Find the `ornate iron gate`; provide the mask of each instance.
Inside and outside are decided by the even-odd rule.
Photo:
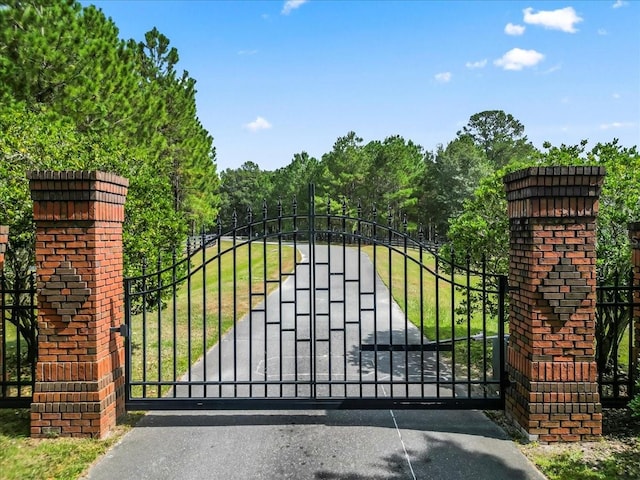
[[[228,230],[219,225],[216,233],[200,236],[197,248],[190,243],[170,267],[163,268],[160,260],[154,272],[125,280],[127,376],[126,401],[128,409],[350,408],[502,408],[506,277],[488,275],[483,268],[475,272],[468,257],[459,266],[452,251],[443,256],[424,240],[421,229],[412,237],[405,218],[396,218],[390,209],[382,220],[374,208],[369,219],[364,219],[360,205],[351,213],[345,204],[316,207],[314,189],[310,187],[308,212],[300,213],[295,202],[287,213],[280,203],[272,217],[264,204],[261,216],[248,211],[246,224],[239,226],[236,214]]]

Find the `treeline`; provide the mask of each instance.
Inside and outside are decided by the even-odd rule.
[[[617,140],[588,149],[586,140],[577,145],[544,145],[542,150],[536,149],[526,137],[524,124],[500,109],[474,114],[451,142],[430,152],[398,135],[366,143],[353,132],[337,139],[331,151],[316,159],[303,152],[296,154],[288,165],[274,171],[261,170],[254,162],[248,162],[235,169],[221,171],[221,223],[228,225],[235,212],[239,226],[243,224],[249,208],[260,216],[265,202],[271,215],[275,214],[279,201],[287,210],[295,197],[299,212],[308,211],[308,183],[316,184],[316,208],[325,208],[329,198],[336,213],[346,204],[350,215],[356,216],[359,204],[365,217],[376,207],[381,222],[387,222],[387,211],[391,213],[393,224],[399,227],[406,215],[409,230],[415,232],[421,225],[427,239],[450,243],[457,251],[468,253],[476,263],[485,256],[493,273],[506,273],[508,268],[508,226],[506,198],[501,178],[510,172],[533,165],[604,165],[607,173],[601,197],[598,230],[598,272],[603,281],[612,281],[616,275],[623,279],[631,267],[627,223],[640,220],[640,157],[636,147],[622,147]]]
[[[274,207],[279,200],[287,207],[295,197],[299,207],[306,211],[308,202],[307,185],[313,182],[316,186],[317,203],[325,205],[327,197],[339,205],[344,201],[353,215],[359,203],[365,213],[375,208],[386,216],[389,210],[395,222],[401,222],[406,215],[410,229],[415,230],[420,226],[433,237],[446,238],[450,220],[462,212],[464,202],[471,197],[480,180],[513,160],[529,160],[538,154],[524,133],[524,126],[510,114],[497,110],[482,112],[472,116],[467,124],[451,142],[432,151],[427,151],[412,141],[396,135],[366,143],[354,132],[350,132],[336,141],[331,151],[316,159],[303,152],[295,154],[290,164],[275,171],[263,171],[254,162],[248,162],[237,168],[221,171],[222,221],[230,219],[234,210],[239,218],[243,218],[248,208],[260,209],[265,199],[268,206]]]
[[[143,256],[155,258],[163,247],[181,244],[191,224],[208,225],[214,222],[219,204],[218,186],[213,139],[197,119],[195,97],[195,81],[188,73],[177,71],[178,52],[156,28],[148,32],[141,41],[120,39],[115,23],[94,6],[83,7],[75,1],[22,0],[4,2],[0,8],[0,224],[10,224],[10,270],[29,267],[33,241],[33,226],[26,171],[49,169],[57,170],[98,169],[114,172],[131,179],[126,207],[125,240],[125,262],[129,273]]]

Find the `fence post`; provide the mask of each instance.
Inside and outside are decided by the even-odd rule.
[[[629,223],[628,228],[632,251],[633,281],[633,286],[640,286],[640,222]],[[631,361],[635,362],[635,368],[629,370],[637,372],[640,367],[640,291],[636,290],[634,293],[633,326],[629,326],[634,329],[634,343],[633,356]],[[635,394],[640,394],[637,390]]]
[[[109,330],[123,323],[122,225],[124,218],[124,205],[128,184],[126,179],[105,172],[29,172],[30,185],[36,228],[36,269],[38,292],[38,344],[39,350],[31,415],[31,433],[32,437],[61,436],[104,437],[115,424],[117,417],[124,413],[124,352],[122,338]]]
[[[587,440],[602,434],[602,414],[598,391],[595,355],[595,322],[596,276],[595,230],[599,196],[605,172],[603,167],[533,167],[509,174],[504,178],[510,223],[510,256],[509,279],[510,288],[508,362],[507,369],[511,383],[506,392],[506,413],[520,425],[530,437],[546,442]]]
[[[0,225],[0,279],[3,275],[4,265],[6,249],[8,244],[9,227],[4,225]],[[4,344],[3,335],[4,335],[3,328],[3,322],[0,322],[0,367],[2,367],[3,353]]]

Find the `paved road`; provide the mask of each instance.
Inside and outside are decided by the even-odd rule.
[[[236,411],[152,412],[89,472],[89,480],[138,479],[169,480],[234,479],[410,479],[539,480],[544,479],[497,427],[478,411],[353,410],[345,411]],[[332,286],[331,290],[316,292],[315,312],[328,312],[332,304],[329,299],[347,299],[329,317],[320,315],[314,332],[308,326],[309,296],[304,289],[305,265],[301,266],[298,280],[290,279],[266,300],[265,314],[255,313],[238,324],[235,334],[229,334],[190,372],[193,379],[209,378],[238,379],[303,380],[310,377],[313,367],[317,378],[347,380],[371,377],[420,380],[420,364],[429,376],[436,373],[434,354],[399,354],[364,352],[360,355],[360,343],[372,342],[374,336],[379,343],[400,342],[420,343],[419,331],[405,322],[404,316],[391,301],[387,289],[373,273],[367,257],[359,258],[354,250],[343,261],[337,250],[331,253],[325,248],[317,252],[318,261],[342,262],[347,265],[345,273],[361,270],[362,284],[343,282],[345,277],[317,274],[315,287]],[[358,287],[363,291],[376,290],[377,322],[357,298]],[[315,366],[309,348],[311,335],[328,341],[317,343]],[[282,318],[280,325],[269,325],[266,345],[264,338],[265,318]],[[291,311],[280,316],[279,303],[283,300],[296,300],[296,306],[286,304]],[[207,397],[232,394],[209,386]],[[279,386],[268,386],[267,396],[280,396]],[[344,320],[360,314],[360,324],[345,324]],[[359,390],[353,385],[341,393],[356,396]],[[326,385],[314,392],[320,397],[330,394]],[[311,386],[299,386],[299,394],[311,394]],[[375,387],[380,395],[389,394],[387,385]],[[283,394],[293,394],[295,386],[284,386]],[[205,391],[193,388],[192,395],[201,396]],[[254,386],[254,396],[265,390]],[[248,396],[247,387],[237,393]],[[187,395],[185,390],[177,390],[178,395]],[[446,368],[441,366],[441,375],[446,375]]]
[[[151,413],[91,470],[88,479],[93,480],[181,480],[312,479],[361,480],[368,479],[411,480],[415,479],[434,480],[468,479],[481,480],[544,480],[542,476],[505,436],[501,430],[478,411],[412,411],[368,410],[370,411],[209,412]]]

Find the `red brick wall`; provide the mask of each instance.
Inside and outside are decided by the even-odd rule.
[[[633,223],[629,225],[629,232],[632,248],[632,258],[634,277],[634,285],[640,285],[640,223]],[[635,329],[634,336],[635,340],[634,359],[636,359],[636,366],[640,361],[640,306],[635,308],[634,313],[634,323]],[[638,306],[640,303],[640,292],[635,292],[634,299]]]
[[[509,319],[508,369],[511,384],[506,393],[506,410],[529,434],[544,442],[575,441],[592,438],[601,434],[602,417],[598,391],[595,357],[595,303],[596,273],[595,234],[598,199],[605,170],[599,167],[535,167],[515,172],[505,177],[510,223],[510,259],[509,282],[511,289]]]
[[[38,287],[39,350],[34,397],[31,410],[31,433],[35,438],[55,435],[104,437],[115,424],[116,418],[124,413],[124,351],[122,337],[110,332],[110,327],[119,326],[123,321],[122,225],[124,218],[124,205],[128,183],[126,179],[104,172],[31,172],[29,176],[36,228],[36,264]]]

